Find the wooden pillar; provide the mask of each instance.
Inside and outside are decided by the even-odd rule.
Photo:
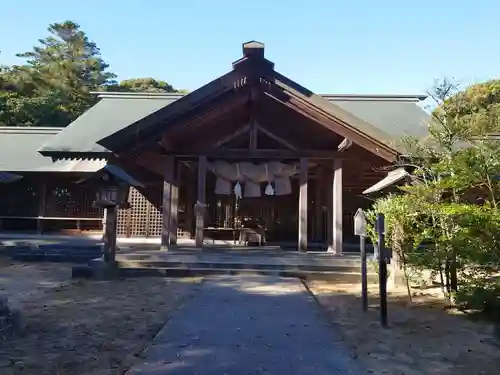
[[[106,212],[105,217],[105,226],[103,242],[104,242],[104,261],[108,264],[115,264],[116,246],[116,240],[117,218],[117,206],[113,206],[105,209]]]
[[[194,238],[193,221],[194,223],[194,206],[195,202],[194,195],[194,187],[193,189],[194,182],[191,177],[191,174],[187,179],[185,199],[185,227],[184,229],[188,232],[191,239]]]
[[[106,227],[107,213],[107,209],[105,209],[103,210],[102,225],[102,237],[103,241],[104,241],[106,234]]]
[[[173,160],[174,169],[174,180],[171,186],[171,198],[170,223],[169,227],[170,231],[170,245],[177,245],[178,214],[179,200],[179,193],[180,171],[180,165],[177,160]]]
[[[131,223],[132,217],[132,211],[133,209],[134,208],[130,208],[126,210],[125,217],[125,236],[128,238],[132,237],[131,236],[132,227]],[[133,207],[134,202],[133,201],[133,187],[130,187],[128,196],[128,200],[132,205],[132,207]]]
[[[315,182],[315,195],[314,200],[315,204],[314,209],[314,232],[313,237],[315,241],[320,242],[324,241],[323,234],[323,227],[324,229],[323,220],[323,184],[325,180],[324,177],[324,169],[323,165],[320,165],[318,171]]]
[[[343,247],[343,230],[342,226],[343,222],[343,208],[342,201],[343,197],[342,168],[342,159],[334,159],[333,163],[333,167],[331,191],[331,204],[329,204],[329,215],[328,238],[328,251],[337,255],[342,255]]]
[[[307,251],[308,240],[307,235],[307,229],[308,225],[307,220],[307,211],[308,199],[307,195],[308,171],[308,159],[303,157],[300,161],[300,177],[299,184],[300,182],[299,193],[299,213],[298,217],[299,221],[298,226],[298,251]]]
[[[198,182],[197,201],[195,207],[196,222],[195,237],[195,242],[197,247],[202,247],[204,239],[204,228],[206,192],[206,177],[207,161],[205,156],[200,156],[198,162]]]
[[[37,224],[37,232],[38,234],[42,234],[43,230],[43,219],[42,219],[46,214],[47,192],[47,182],[43,181],[41,184],[39,192],[40,196],[39,197],[39,206]]]
[[[161,247],[162,250],[167,250],[170,243],[171,205],[171,201],[172,189],[174,174],[174,159],[172,156],[168,156],[165,163],[164,178],[163,189],[162,212],[162,224]]]

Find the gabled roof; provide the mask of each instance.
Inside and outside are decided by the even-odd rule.
[[[91,153],[98,157],[106,157],[110,151],[97,143],[103,138],[112,134],[116,131],[129,127],[139,119],[143,118],[145,113],[151,113],[170,104],[184,96],[184,94],[164,93],[155,94],[147,93],[123,93],[113,93],[97,94],[101,99],[92,109],[67,127],[63,129],[57,137],[53,137],[40,147],[39,151],[44,155],[56,157],[61,154],[71,157],[77,157],[79,153]],[[320,96],[364,121],[374,125],[390,137],[398,138],[404,135],[423,137],[427,132],[428,115],[419,105],[419,101],[425,98],[421,96],[375,95],[354,95],[325,94]]]
[[[0,127],[0,171],[20,173],[27,172],[93,172],[99,169],[104,165],[104,161],[80,160],[59,160],[55,161],[38,153],[37,149],[54,137],[63,129],[61,128],[23,127]]]
[[[317,95],[273,70],[275,65],[263,57],[263,45],[256,42],[244,44],[244,57],[234,62],[232,71],[187,95],[178,94],[100,93],[100,101],[66,128],[56,137],[43,145],[39,150],[43,155],[57,157],[105,157],[113,152],[120,152],[138,142],[144,141],[158,135],[164,128],[188,112],[205,105],[216,98],[239,89],[235,85],[247,85],[247,73],[258,75],[257,79],[263,79],[289,96],[295,103],[290,106],[304,105],[308,111],[316,111],[324,120],[322,124],[355,142],[365,139],[373,143],[373,147],[386,155],[397,152],[394,141],[405,135],[421,136],[426,134],[428,115],[417,105],[422,96],[339,95]]]

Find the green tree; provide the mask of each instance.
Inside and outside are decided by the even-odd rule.
[[[475,298],[475,307],[495,306],[500,312],[500,283],[490,276],[500,271],[500,247],[498,179],[500,175],[500,141],[491,133],[498,129],[497,102],[500,96],[495,94],[497,86],[490,81],[483,85],[475,85],[460,92],[450,80],[443,80],[432,90],[431,95],[437,102],[429,128],[429,136],[426,140],[404,139],[408,154],[397,163],[412,171],[412,184],[402,187],[400,195],[390,196],[376,202],[374,211],[386,213],[388,226],[386,234],[391,247],[400,254],[405,266],[414,269],[431,271],[435,275],[439,275],[443,288],[450,297],[456,297],[465,306]],[[478,302],[478,297],[487,298],[487,302]]]
[[[96,44],[88,39],[87,35],[81,30],[79,25],[70,21],[51,24],[48,29],[50,36],[39,40],[39,44],[30,51],[16,55],[25,59],[27,63],[4,69],[1,73],[2,91],[0,102],[0,121],[6,125],[51,126],[66,126],[94,103],[96,99],[89,93],[107,85],[113,84],[115,75],[107,70],[108,66],[101,57],[100,51]]]
[[[125,92],[141,92],[164,93],[173,93],[179,91],[165,81],[159,80],[152,78],[134,78],[120,81],[119,84],[111,85],[106,86],[106,91]]]

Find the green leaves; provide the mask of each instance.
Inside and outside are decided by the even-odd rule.
[[[110,85],[106,87],[107,91],[124,92],[146,92],[161,93],[178,92],[174,88],[165,81],[157,80],[153,78],[135,78],[121,81],[118,85]]]
[[[31,50],[17,55],[26,60],[23,65],[8,67],[0,67],[0,125],[9,126],[48,126],[63,127],[70,123],[96,102],[97,98],[89,93],[93,91],[118,91],[177,92],[168,82],[147,78],[142,78],[126,80],[119,83],[115,81],[116,75],[108,70],[109,66],[104,60],[96,43],[90,40],[77,23],[66,21],[52,24],[48,28],[49,36],[43,39]]]
[[[500,273],[500,211],[498,206],[500,166],[500,138],[490,132],[500,130],[500,81],[491,81],[470,87],[460,93],[451,81],[445,80],[436,86],[432,95],[439,106],[433,111],[433,120],[429,127],[429,136],[426,140],[403,139],[407,155],[398,163],[412,173],[412,184],[402,187],[401,193],[377,200],[368,216],[372,221],[377,211],[385,214],[387,226],[386,237],[387,243],[400,255],[406,270],[430,270],[435,275],[442,275],[442,285],[450,294],[459,291],[462,305],[469,297],[491,301],[492,297],[484,298],[486,292],[497,293],[500,289],[500,281],[491,277]],[[374,236],[373,228],[370,233]]]

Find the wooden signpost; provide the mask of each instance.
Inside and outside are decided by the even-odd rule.
[[[390,261],[391,254],[390,250],[385,248],[385,219],[383,214],[379,213],[376,220],[376,229],[378,236],[378,241],[377,246],[378,250],[379,272],[379,283],[380,305],[380,315],[381,323],[382,327],[387,328],[388,324],[387,309],[387,265]]]
[[[366,217],[364,212],[360,207],[355,214],[354,219],[354,234],[359,236],[360,240],[361,269],[362,296],[362,308],[365,313],[368,309],[368,297],[367,274],[367,268],[366,245]]]

